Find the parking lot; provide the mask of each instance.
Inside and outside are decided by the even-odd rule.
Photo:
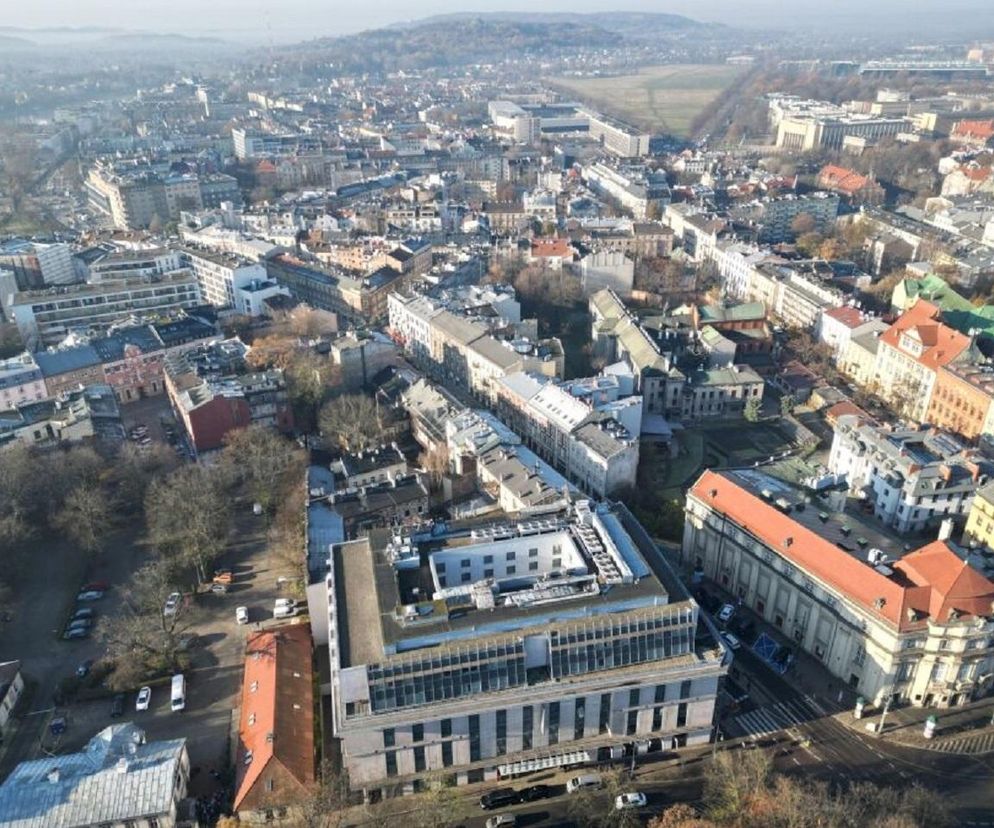
[[[106,580],[111,586],[103,598],[90,604],[100,613],[114,612],[121,597],[121,587],[149,553],[138,544],[134,529],[116,535],[103,559],[87,576],[62,562],[72,558],[68,550],[52,550],[40,559],[16,604],[13,621],[0,625],[0,651],[4,658],[21,658],[26,676],[36,688],[14,734],[5,746],[0,771],[3,777],[20,761],[38,757],[46,749],[64,753],[78,750],[97,732],[113,722],[136,721],[152,740],[186,736],[192,768],[191,794],[208,795],[218,784],[208,772],[226,767],[230,735],[238,707],[244,643],[248,632],[263,623],[272,623],[273,600],[279,596],[278,573],[271,569],[267,553],[265,521],[245,506],[237,509],[230,545],[218,565],[233,570],[233,582],[226,594],[205,593],[194,599],[198,607],[197,640],[190,650],[191,667],[187,672],[187,702],[184,712],[170,712],[168,683],[154,686],[148,711],[135,711],[136,689],[127,693],[122,717],[111,717],[112,696],[54,707],[53,694],[61,680],[74,674],[77,664],[87,659],[100,660],[101,646],[97,640],[63,641],[59,637],[61,625],[83,580]],[[67,728],[57,741],[51,737],[47,726],[54,712],[67,716]],[[237,625],[234,612],[239,605],[249,608],[249,625]]]

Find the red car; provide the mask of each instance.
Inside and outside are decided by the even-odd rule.
[[[110,585],[105,581],[96,581],[87,584],[80,590],[84,592],[89,591],[96,591],[105,592],[110,589]]]

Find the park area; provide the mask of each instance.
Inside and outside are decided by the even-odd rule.
[[[620,118],[640,128],[656,133],[665,133],[684,138],[690,137],[695,120],[743,71],[742,67],[722,64],[704,65],[690,64],[643,67],[637,74],[612,77],[588,78],[556,78],[551,82],[565,93],[572,95],[610,115]]]

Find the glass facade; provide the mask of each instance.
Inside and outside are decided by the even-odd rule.
[[[533,706],[527,705],[522,708],[522,749],[527,750],[531,749],[533,744],[533,730],[534,726],[533,715]]]

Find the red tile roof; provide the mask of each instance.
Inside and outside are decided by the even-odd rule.
[[[994,598],[994,584],[961,559],[943,541],[936,541],[908,555],[893,565],[894,570],[903,573],[915,586],[928,589],[928,602],[924,609],[935,621],[944,622],[950,620],[952,610],[960,616],[988,616],[992,614],[992,602]]]
[[[818,177],[818,185],[825,188],[851,195],[856,194],[870,186],[874,186],[874,182],[867,177],[847,168],[829,164],[822,168]]]
[[[252,633],[247,642],[241,701],[234,809],[251,808],[256,796],[245,802],[270,762],[278,762],[290,777],[298,783],[297,795],[315,781],[314,709],[310,628],[305,624],[295,624]],[[248,751],[253,756],[247,765],[244,760]]]
[[[706,470],[691,489],[691,494],[717,512],[726,516],[798,567],[863,607],[865,611],[903,630],[919,625],[927,615],[940,622],[948,621],[948,606],[969,614],[989,614],[994,593],[994,584],[973,571],[964,571],[965,564],[942,542],[936,542],[910,554],[892,566],[899,578],[885,576],[752,493],[725,475]],[[915,611],[914,617],[909,617],[909,608]]]
[[[949,364],[970,346],[970,338],[940,322],[940,311],[938,307],[920,298],[916,303],[897,319],[891,327],[881,335],[880,341],[914,359],[927,368],[934,369]],[[924,346],[921,356],[915,357],[899,347],[903,333],[908,333],[920,340]]]
[[[850,329],[854,329],[866,321],[862,313],[859,309],[849,306],[841,306],[824,311],[823,315],[827,316],[840,322]]]
[[[986,120],[961,120],[954,125],[952,132],[952,136],[987,141],[994,136],[994,120],[990,119]]]
[[[858,417],[863,422],[874,424],[877,422],[873,417],[851,401],[845,400],[830,407],[825,413],[826,422],[830,425],[834,425],[839,417],[850,415]]]
[[[572,254],[572,249],[567,239],[563,238],[556,238],[554,239],[537,239],[532,242],[531,251],[532,257],[551,257],[570,258]]]

